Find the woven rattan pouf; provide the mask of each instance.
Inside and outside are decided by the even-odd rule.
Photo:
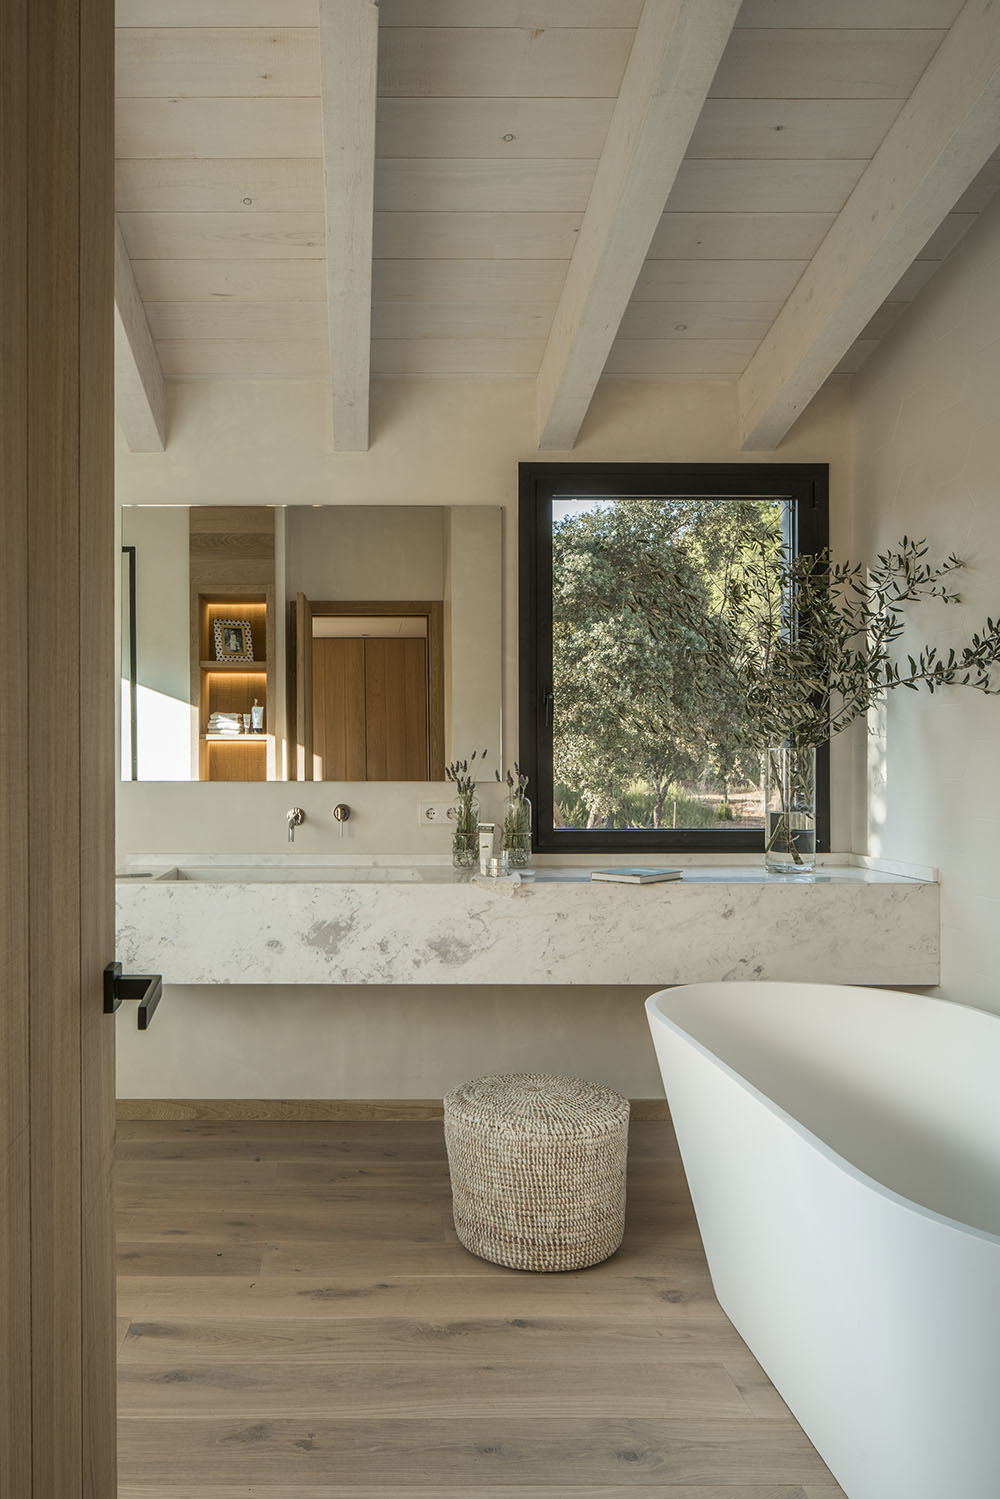
[[[484,1076],[453,1089],[444,1100],[445,1135],[451,1176],[455,1228],[461,1243],[475,1255],[497,1264],[534,1271],[566,1271],[590,1266],[605,1260],[620,1247],[624,1231],[629,1100],[609,1089],[581,1079],[539,1074]]]

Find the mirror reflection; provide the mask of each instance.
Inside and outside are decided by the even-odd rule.
[[[133,506],[122,510],[122,543],[134,560],[134,649],[122,657],[122,777],[143,780],[443,780],[445,763],[477,744],[499,744],[501,708],[501,511],[497,506],[335,506],[239,507]],[[130,601],[123,588],[123,622]]]

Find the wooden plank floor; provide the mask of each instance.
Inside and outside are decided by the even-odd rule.
[[[119,1499],[518,1499],[844,1499],[841,1491],[719,1308],[713,1296],[671,1130],[663,1122],[632,1125],[627,1231],[622,1251],[601,1267],[562,1275],[535,1275],[494,1267],[469,1255],[455,1239],[441,1124],[243,1122],[120,1123],[117,1176],[119,1251]]]

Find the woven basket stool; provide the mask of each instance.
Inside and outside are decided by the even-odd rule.
[[[493,1263],[534,1271],[564,1271],[587,1267],[605,1260],[620,1247],[624,1231],[629,1101],[612,1090],[580,1079],[536,1074],[486,1076],[456,1087],[444,1099],[444,1124],[452,1186],[455,1229],[462,1244],[474,1254]]]

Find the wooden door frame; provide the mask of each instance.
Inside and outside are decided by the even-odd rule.
[[[0,1492],[15,1499],[107,1499],[115,1493],[115,1336],[111,1172],[114,1131],[114,1022],[102,1012],[102,969],[114,956],[114,612],[115,572],[113,489],[113,0],[5,0],[0,58],[0,302],[5,356],[0,367],[0,450],[4,543],[0,551],[0,700],[4,719],[0,743],[0,951],[4,958],[0,996]]]
[[[312,605],[303,591],[298,591],[294,600],[289,601],[289,623],[287,633],[287,659],[286,670],[288,705],[286,715],[287,749],[285,758],[290,778],[302,781],[313,779],[313,708],[312,639]]]
[[[336,600],[310,601],[311,618],[356,616],[361,617],[396,616],[407,617],[424,617],[427,623],[428,699],[428,781],[444,780],[445,733],[444,728],[444,604],[438,600],[413,601],[379,600],[352,601]],[[289,707],[286,718],[291,736],[295,722],[294,706],[297,687],[295,679],[296,620],[294,603],[289,603],[288,672]],[[295,764],[294,744],[288,762]]]

